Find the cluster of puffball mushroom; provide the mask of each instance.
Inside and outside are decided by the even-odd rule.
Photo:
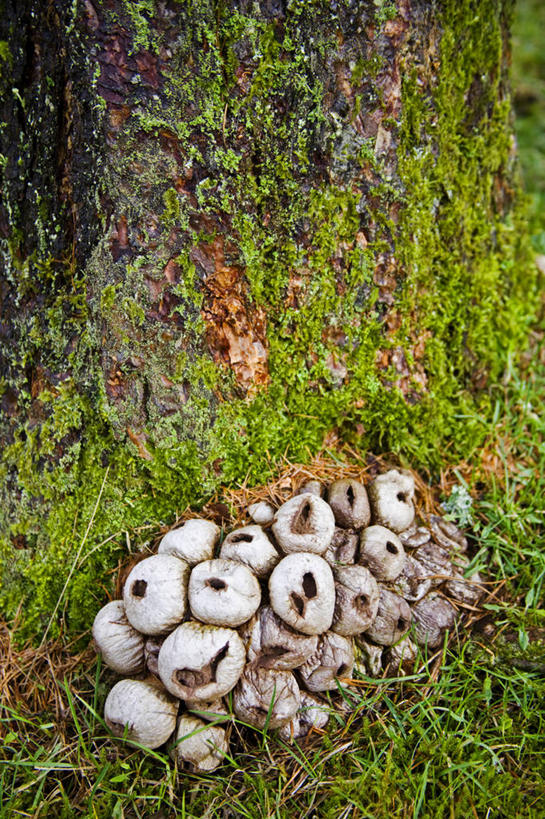
[[[132,676],[116,683],[105,701],[105,721],[115,735],[154,749],[168,742],[171,756],[195,771],[211,771],[228,755],[228,726],[233,714],[239,721],[259,729],[277,729],[285,741],[300,740],[313,730],[321,732],[328,721],[328,704],[319,697],[349,684],[355,663],[363,674],[403,673],[413,667],[418,656],[428,656],[439,647],[458,617],[458,604],[474,605],[481,595],[479,575],[467,576],[467,540],[457,527],[438,516],[430,515],[426,525],[416,525],[414,503],[415,483],[409,471],[393,469],[379,475],[366,486],[352,478],[334,481],[325,494],[319,481],[310,481],[277,509],[262,500],[246,510],[254,523],[229,532],[219,547],[221,529],[209,520],[191,519],[164,535],[156,553],[133,566],[125,581],[122,600],[114,600],[99,610],[93,625],[94,643],[105,664],[121,675]]]

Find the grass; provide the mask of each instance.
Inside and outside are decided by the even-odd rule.
[[[0,713],[0,817],[213,817],[219,819],[270,817],[411,817],[545,817],[545,551],[543,547],[545,507],[545,417],[541,411],[545,389],[545,352],[542,329],[536,329],[528,354],[508,368],[502,384],[495,389],[494,415],[477,419],[488,431],[487,444],[467,461],[427,479],[437,487],[434,500],[451,496],[456,511],[455,498],[472,497],[473,560],[498,582],[481,612],[473,617],[473,629],[460,628],[430,665],[401,680],[360,680],[343,694],[346,708],[334,710],[329,729],[302,746],[288,746],[266,732],[259,734],[233,724],[233,757],[210,777],[177,771],[167,754],[113,743],[101,719],[102,705],[115,676],[102,669],[90,649],[81,650],[88,634],[76,645],[44,641],[39,649],[17,646],[7,625],[0,630],[0,682],[3,696]],[[538,37],[545,24],[545,10],[537,0],[520,3],[515,32],[518,125],[517,134],[531,201],[530,223],[536,250],[545,254],[545,60]],[[235,501],[252,502],[259,490],[243,488],[209,505],[208,513],[227,516]],[[273,491],[282,492],[287,475],[280,476]],[[327,469],[344,469],[339,459]]]

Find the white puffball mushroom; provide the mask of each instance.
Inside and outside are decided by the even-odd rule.
[[[222,699],[219,698],[210,702],[205,702],[194,700],[185,700],[185,705],[188,711],[192,712],[193,715],[204,721],[226,721],[230,719],[229,713]]]
[[[373,622],[377,614],[379,602],[379,590],[377,582],[369,570],[363,566],[341,566],[334,569],[336,599],[333,619],[331,630],[344,636],[353,636],[366,630]]]
[[[151,749],[156,749],[169,739],[175,728],[179,702],[164,691],[160,685],[144,680],[125,679],[116,683],[108,695],[104,708],[105,721],[111,731],[118,737],[124,737]]]
[[[429,542],[431,538],[431,531],[425,527],[421,526],[418,527],[414,524],[399,534],[399,536],[405,548],[415,549]]]
[[[296,496],[285,502],[277,511],[274,518],[272,529],[277,542],[284,553],[307,552],[323,555],[332,539],[335,527],[335,519],[331,507],[319,497],[309,492]]]
[[[466,570],[470,563],[469,559],[463,554],[456,554],[452,561],[455,567],[453,578],[445,583],[445,590],[450,597],[461,603],[468,605],[476,605],[483,594],[484,590],[482,584],[482,578],[478,571],[474,570],[470,575],[466,576]]]
[[[318,639],[317,635],[308,635],[299,633],[286,624],[268,605],[259,610],[249,632],[247,653],[249,662],[264,668],[280,670],[290,670],[302,665],[317,648]]]
[[[248,514],[256,524],[265,526],[273,522],[275,511],[273,506],[265,501],[261,501],[250,505],[247,510]]]
[[[158,666],[160,678],[169,692],[183,700],[211,701],[220,697],[229,692],[236,684],[243,670],[246,659],[246,652],[243,642],[235,630],[188,621],[179,626],[165,640],[159,653]]]
[[[186,561],[191,567],[203,561],[213,558],[215,546],[219,539],[220,533],[220,527],[211,521],[202,519],[191,519],[184,522],[177,528],[166,533],[159,544],[158,554],[169,554]]]
[[[415,489],[414,478],[408,471],[392,469],[374,479],[367,488],[372,514],[373,523],[384,526],[396,533],[401,532],[412,524],[415,514],[413,499]]]
[[[186,609],[187,587],[190,568],[186,562],[170,555],[156,554],[145,559],[134,566],[126,579],[123,592],[123,600],[127,617],[130,622],[138,631],[148,635],[158,635],[163,634],[174,628],[185,617]]]
[[[261,591],[258,580],[245,564],[232,560],[216,559],[203,562],[194,567],[189,580],[188,595],[190,608],[194,617],[205,623],[222,626],[237,627],[249,620],[258,608],[261,600]]]
[[[410,673],[414,669],[414,664],[418,656],[418,647],[407,635],[398,642],[387,650],[387,662],[389,666],[389,671],[402,674]]]
[[[311,479],[298,488],[296,495],[299,495],[307,493],[315,495],[320,498],[322,494],[322,485],[319,480]]]
[[[424,569],[431,584],[432,588],[435,588],[453,576],[455,571],[452,565],[448,551],[430,540],[415,551],[413,556]]]
[[[329,710],[327,706],[317,698],[305,691],[301,691],[301,705],[293,719],[288,723],[279,728],[278,734],[285,741],[290,742],[304,738],[313,730],[320,732],[324,730],[329,720]]]
[[[405,600],[398,595],[381,587],[379,605],[377,615],[371,627],[365,632],[364,637],[368,638],[380,645],[394,645],[408,630],[411,623],[411,609]]]
[[[257,525],[250,525],[235,530],[228,534],[222,544],[219,558],[241,562],[246,565],[257,577],[262,578],[268,577],[274,567],[280,561],[280,556],[262,528]]]
[[[380,645],[376,645],[365,639],[366,634],[360,634],[355,637],[355,642],[361,651],[368,676],[375,677],[381,676],[382,668],[382,658],[384,647]]]
[[[430,591],[432,584],[428,571],[419,561],[411,556],[407,556],[403,569],[401,573],[392,584],[393,590],[408,602],[415,602],[421,599]]]
[[[370,521],[370,507],[366,489],[361,483],[353,479],[343,479],[332,482],[328,491],[328,502],[333,511],[337,525],[349,529],[358,529],[368,525]]]
[[[453,628],[456,620],[456,610],[449,601],[437,592],[431,592],[412,607],[412,613],[416,641],[421,646],[433,649],[438,648],[442,643],[445,632]]]
[[[317,555],[299,552],[284,557],[273,571],[269,580],[270,605],[274,612],[289,625],[307,635],[320,634],[328,630],[332,622],[335,604],[335,589],[332,570],[325,560]]]
[[[229,746],[225,729],[220,726],[208,725],[202,720],[194,716],[185,714],[179,718],[176,733],[176,742],[170,752],[172,757],[180,763],[186,763],[195,771],[207,772],[216,769],[222,762],[228,752]]]
[[[236,715],[240,720],[260,729],[265,727],[276,728],[290,721],[296,713],[300,705],[301,699],[299,688],[292,672],[267,669],[250,663],[245,669],[233,692],[233,707]]]
[[[331,541],[323,557],[333,568],[336,564],[353,565],[358,562],[360,545],[360,535],[354,531],[337,527],[336,527]]]
[[[352,640],[333,632],[327,632],[319,638],[317,650],[298,671],[301,681],[309,691],[316,692],[337,689],[342,679],[351,676],[354,664],[354,654]]]
[[[92,632],[96,650],[100,653],[105,664],[117,673],[129,675],[141,672],[144,667],[144,637],[128,622],[122,600],[113,600],[100,609],[94,620]]]
[[[370,570],[377,580],[388,582],[395,580],[401,573],[404,567],[406,557],[404,549],[400,539],[394,532],[380,525],[373,525],[363,530],[361,534],[360,543],[359,564],[366,566]]]

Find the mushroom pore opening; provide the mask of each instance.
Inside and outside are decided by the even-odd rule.
[[[300,507],[293,519],[291,529],[293,534],[307,534],[314,533],[314,528],[312,525],[312,505],[309,500],[305,500],[303,504]]]
[[[208,578],[205,585],[206,585],[214,590],[218,591],[223,590],[227,588],[227,584],[223,580],[213,577],[215,578]]]
[[[397,500],[401,502],[407,502],[407,494],[404,492],[398,492],[396,498],[397,496]]]
[[[140,579],[134,581],[131,587],[131,594],[135,597],[143,598],[145,596],[147,588],[147,581]]]
[[[217,669],[219,664],[226,656],[229,650],[229,642],[227,642],[206,665],[199,669],[193,669],[185,668],[176,670],[173,675],[175,681],[183,687],[193,689],[211,683],[216,682]]]
[[[349,485],[346,492],[346,496],[349,504],[352,507],[354,503],[355,496],[354,491],[352,485]]]
[[[236,543],[245,542],[249,543],[253,541],[253,535],[245,533],[240,533],[242,534],[233,535],[230,539],[232,543]]]
[[[390,541],[389,540],[386,544],[386,549],[389,553],[393,555],[397,555],[399,551],[398,548],[395,544]]]
[[[400,617],[397,621],[397,628],[400,632],[401,631],[405,630],[407,626],[407,622],[404,618]]]
[[[337,670],[337,676],[341,676],[348,670],[348,666],[344,663],[341,663]]]
[[[305,602],[301,596],[295,592],[292,592],[290,596],[292,603],[292,605],[296,610],[299,616],[304,616]]]
[[[358,595],[355,602],[357,607],[365,609],[368,606],[369,602],[369,597],[365,594],[361,594],[359,595]]]
[[[307,599],[311,599],[317,596],[317,585],[314,576],[310,571],[304,574],[302,583],[303,591]]]

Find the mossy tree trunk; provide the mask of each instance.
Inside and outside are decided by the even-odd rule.
[[[224,0],[3,0],[1,17],[2,151],[2,340],[4,607],[10,615],[25,598],[27,627],[35,631],[54,605],[88,525],[93,521],[66,599],[72,628],[82,627],[104,592],[89,583],[110,565],[125,537],[96,546],[111,535],[168,522],[189,502],[200,503],[221,481],[262,480],[285,450],[295,459],[319,448],[330,430],[358,445],[402,450],[420,463],[438,463],[446,446],[459,456],[473,446],[481,431],[475,410],[500,372],[507,354],[524,336],[534,284],[528,267],[518,260],[519,235],[507,71],[510,4],[507,0],[338,0]]]

